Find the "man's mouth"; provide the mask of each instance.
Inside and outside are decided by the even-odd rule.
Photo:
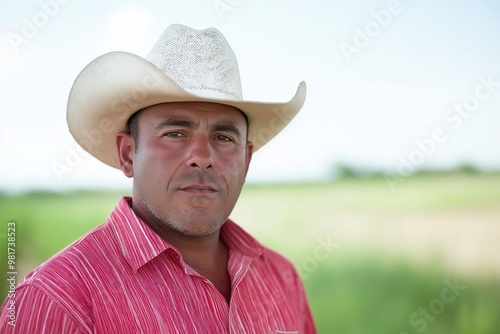
[[[190,184],[192,185],[188,185],[180,187],[179,190],[190,193],[195,194],[204,194],[204,195],[217,193],[215,192],[219,191],[214,187],[208,184]]]

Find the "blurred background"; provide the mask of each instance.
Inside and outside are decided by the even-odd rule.
[[[130,194],[131,182],[122,173],[97,161],[77,146],[66,128],[65,108],[71,84],[82,68],[99,55],[120,49],[144,56],[169,23],[182,23],[197,29],[216,27],[224,34],[238,57],[244,96],[247,100],[276,102],[289,100],[302,79],[307,82],[308,94],[305,105],[294,121],[276,138],[254,155],[247,181],[232,218],[268,246],[281,252],[295,263],[304,279],[319,333],[421,333],[500,333],[500,130],[500,44],[495,34],[500,30],[500,4],[496,1],[421,1],[401,0],[313,1],[210,0],[174,1],[117,1],[26,0],[0,3],[0,225],[0,300],[8,294],[8,223],[15,222],[17,280],[106,218],[121,196]]]

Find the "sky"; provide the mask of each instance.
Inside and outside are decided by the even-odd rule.
[[[242,80],[244,99],[265,102],[283,102],[291,99],[300,81],[307,83],[306,103],[298,115],[284,131],[254,155],[247,180],[253,182],[319,181],[331,178],[337,165],[348,165],[359,169],[381,171],[389,178],[405,178],[419,168],[449,168],[469,164],[484,169],[500,169],[500,40],[497,35],[500,30],[500,2],[491,0],[467,1],[383,0],[328,1],[254,0],[128,1],[23,0],[0,2],[0,191],[19,192],[28,190],[107,189],[127,189],[131,183],[120,171],[103,164],[79,148],[68,131],[65,116],[68,93],[76,76],[90,61],[107,52],[121,49],[144,57],[168,24],[179,23],[198,29],[215,27],[224,34],[237,56]]]

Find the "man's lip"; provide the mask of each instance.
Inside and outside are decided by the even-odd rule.
[[[192,185],[188,185],[180,187],[179,189],[183,191],[192,192],[212,193],[217,191],[218,190],[214,187],[210,185],[206,184],[190,184]]]

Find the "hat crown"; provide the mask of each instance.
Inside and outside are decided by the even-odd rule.
[[[224,36],[215,27],[202,30],[196,30],[180,24],[174,24],[167,28],[145,58],[163,72],[182,88],[188,92],[201,97],[234,100],[242,100],[242,91],[238,65],[235,55]]]

